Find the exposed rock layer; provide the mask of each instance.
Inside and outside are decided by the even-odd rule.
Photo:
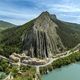
[[[27,33],[25,31],[25,34],[23,34],[23,49],[26,54],[32,57],[44,58],[45,57],[51,57],[51,56],[56,54],[59,53],[63,52],[65,49],[65,47],[64,47],[62,42],[58,34],[57,33],[56,29],[58,26],[56,23],[51,20],[51,15],[47,12],[43,12],[36,20],[34,23],[34,25],[31,30]]]

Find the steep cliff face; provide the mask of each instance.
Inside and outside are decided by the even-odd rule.
[[[43,58],[46,57],[51,57],[51,56],[56,54],[59,53],[63,52],[65,49],[65,47],[64,47],[62,42],[58,34],[57,33],[56,28],[59,27],[56,23],[51,20],[51,16],[48,12],[44,12],[37,18],[36,19],[32,28],[27,34],[25,31],[25,35],[24,33],[22,38],[23,42],[23,49],[24,53],[25,53],[30,56],[33,57]]]

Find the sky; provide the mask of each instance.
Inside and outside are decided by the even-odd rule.
[[[57,18],[64,21],[76,23],[80,23],[80,0],[0,0],[0,20],[4,20],[5,21],[10,22],[17,25],[21,25],[35,18],[41,13],[44,11],[47,11],[52,14],[56,14]]]

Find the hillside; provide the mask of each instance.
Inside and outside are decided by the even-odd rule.
[[[47,12],[42,12],[40,16],[33,20],[27,23],[16,28],[17,27],[9,29],[8,29],[0,33],[4,34],[3,35],[0,41],[0,53],[7,56],[12,53],[15,52],[19,53],[24,52],[28,55],[32,57],[49,57],[51,55],[50,53],[52,53],[53,56],[54,55],[58,53],[60,53],[68,49],[72,48],[78,44],[79,42],[80,44],[80,25],[78,24],[66,22],[62,21],[57,19],[56,15],[51,15]]]
[[[80,24],[72,23],[61,21],[57,19],[51,19],[60,27],[57,28],[57,32],[61,39],[64,45],[67,49],[69,49],[75,46],[79,43],[80,43]]]
[[[15,27],[15,25],[4,21],[0,21],[0,32],[3,30],[13,27]]]

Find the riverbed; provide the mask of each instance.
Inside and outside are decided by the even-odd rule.
[[[80,62],[72,64],[71,64],[67,66],[62,67],[54,70],[53,71],[48,73],[47,75],[43,75],[42,78],[42,80],[80,80]]]

